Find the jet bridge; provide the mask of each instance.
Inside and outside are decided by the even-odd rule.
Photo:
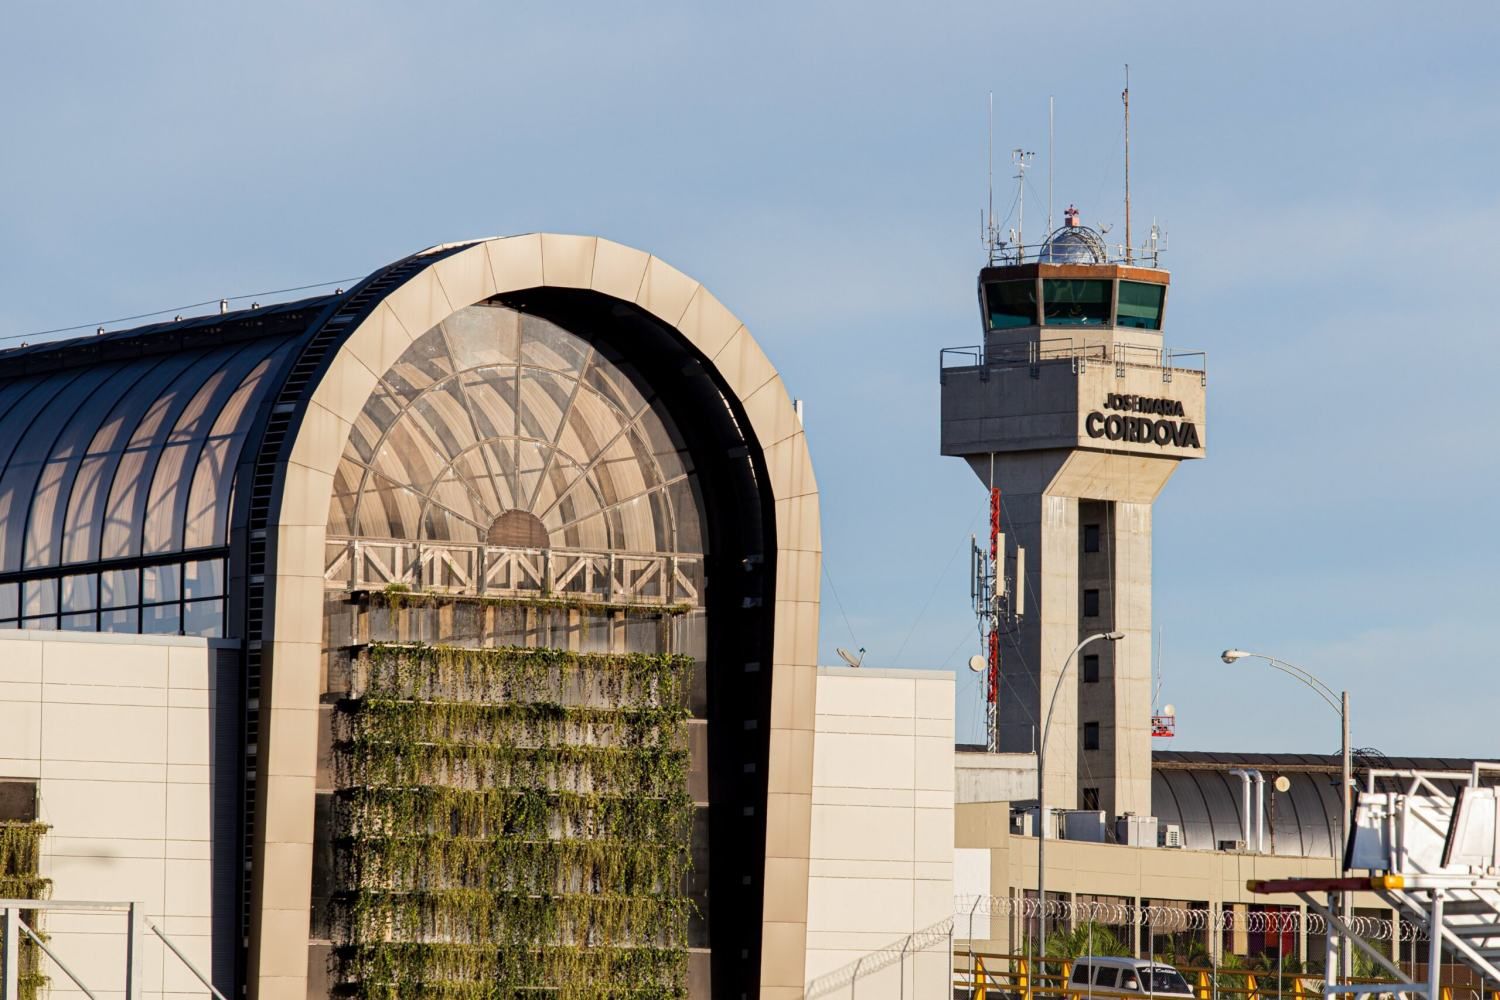
[[[1391,984],[1325,983],[1324,997],[1394,994],[1440,1000],[1442,957],[1467,965],[1491,981],[1500,982],[1500,787],[1500,764],[1476,762],[1469,771],[1369,770],[1366,789],[1360,792],[1345,855],[1345,871],[1368,870],[1364,877],[1251,881],[1250,891],[1263,894],[1292,893],[1328,919],[1329,932],[1324,968],[1335,969],[1338,939],[1345,939],[1410,988],[1393,990]],[[1371,891],[1428,934],[1428,981],[1416,982],[1388,958],[1383,950],[1353,933],[1334,904],[1339,895],[1352,891]]]

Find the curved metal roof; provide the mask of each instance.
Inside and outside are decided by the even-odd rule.
[[[1235,769],[1259,770],[1264,778],[1264,821],[1267,853],[1290,856],[1332,856],[1343,805],[1339,786],[1342,763],[1340,755],[1278,754],[1159,751],[1153,753],[1152,809],[1160,824],[1180,824],[1186,849],[1216,850],[1221,842],[1241,840],[1242,781],[1230,772]],[[1414,757],[1380,758],[1378,767],[1434,771],[1469,771],[1473,761],[1465,759]],[[1290,786],[1286,793],[1275,792],[1272,784],[1277,776],[1287,776]],[[1363,788],[1365,763],[1356,758],[1354,779]]]

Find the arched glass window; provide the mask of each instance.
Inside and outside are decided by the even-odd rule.
[[[483,304],[463,309],[419,338],[381,379],[355,425],[336,475],[328,527],[330,537],[661,554],[701,554],[702,536],[690,461],[666,414],[622,366],[585,339],[550,322],[500,306]]]

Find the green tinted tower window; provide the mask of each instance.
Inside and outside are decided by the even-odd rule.
[[[1160,330],[1165,286],[1131,281],[1120,281],[1118,297],[1117,326],[1156,330]]]
[[[986,283],[985,294],[990,329],[1003,329],[1037,325],[1035,293],[1035,282],[1031,280],[996,282]]]
[[[1101,280],[1048,279],[1043,282],[1045,321],[1047,326],[1108,326],[1110,312],[1110,282]]]

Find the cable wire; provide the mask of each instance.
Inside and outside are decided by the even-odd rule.
[[[962,536],[960,541],[953,551],[943,569],[937,577],[922,608],[892,660],[893,664],[898,662],[901,654],[924,617],[944,579],[947,575],[962,546]],[[977,515],[968,527],[971,535],[979,519]]]
[[[1115,169],[1117,164],[1121,158],[1121,150],[1123,146],[1124,128],[1123,123],[1116,132],[1109,148],[1110,152],[1103,158],[1103,165],[1093,192],[1096,204],[1103,205],[1104,189],[1109,182],[1108,179]],[[1103,209],[1096,209],[1097,217],[1103,218],[1104,214]]]
[[[233,302],[333,286],[345,285],[360,280],[363,276],[354,277],[292,287],[213,299],[134,315],[99,321],[14,335],[0,336],[0,343],[34,337],[39,337],[90,329],[96,329],[113,324],[129,322],[170,314],[177,314],[193,309],[216,305],[222,302]]]
[[[826,551],[822,557],[822,563],[823,573],[828,582],[830,590],[848,631],[851,640],[857,649],[860,645],[855,635],[831,575]]]

